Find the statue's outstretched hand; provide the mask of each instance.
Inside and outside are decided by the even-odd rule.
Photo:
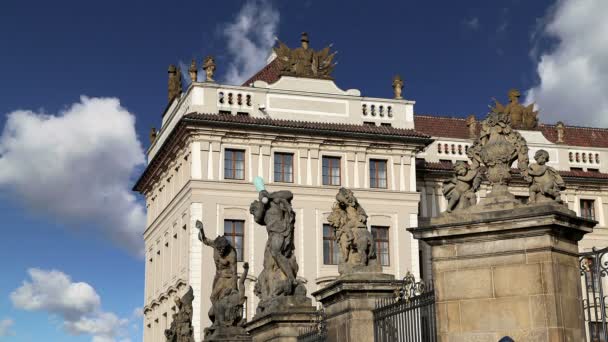
[[[204,229],[203,228],[203,223],[199,220],[197,220],[195,224],[196,228],[200,230]]]

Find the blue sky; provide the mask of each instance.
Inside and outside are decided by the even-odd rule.
[[[313,49],[332,43],[339,52],[334,76],[339,87],[360,89],[364,96],[391,97],[391,77],[398,72],[405,80],[404,97],[417,101],[415,113],[460,116],[485,114],[493,96],[505,102],[508,88],[517,87],[541,108],[541,121],[608,126],[608,47],[608,28],[600,15],[608,11],[605,0],[411,1],[222,1],[190,1],[171,4],[151,1],[39,1],[31,2],[4,0],[0,6],[0,65],[4,66],[0,84],[0,206],[3,238],[0,242],[0,341],[84,341],[141,340],[141,318],[135,312],[143,303],[143,263],[139,256],[143,214],[141,199],[130,194],[130,188],[143,167],[143,149],[147,147],[149,128],[160,124],[160,116],[167,103],[167,66],[171,63],[188,63],[195,57],[199,64],[206,55],[215,55],[220,81],[243,79],[263,63],[274,35],[289,45],[297,46],[301,31],[308,31]],[[71,298],[69,291],[52,287],[59,283],[68,289],[86,287],[82,308],[70,307],[71,301],[51,301],[46,297]],[[110,326],[105,330],[84,329],[77,324],[86,321]],[[35,305],[25,299],[37,298]]]

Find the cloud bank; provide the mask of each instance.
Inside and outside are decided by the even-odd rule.
[[[15,322],[11,319],[5,318],[7,319],[4,319],[0,320],[0,337],[4,337],[6,336],[13,335],[13,332],[10,330],[14,323]]]
[[[221,27],[221,33],[227,40],[227,44],[228,52],[232,60],[228,67],[227,71],[223,78],[226,83],[240,85],[264,66],[274,44],[280,17],[279,13],[272,5],[269,1],[261,0],[250,0],[245,3],[233,21]]]
[[[9,295],[15,308],[28,311],[41,311],[62,319],[64,331],[72,335],[92,335],[92,342],[101,342],[128,341],[125,337],[129,320],[124,318],[120,318],[114,313],[102,311],[100,298],[92,286],[84,282],[73,282],[69,276],[62,272],[55,270],[44,270],[34,268],[27,270],[31,280],[24,281],[22,285]]]
[[[545,120],[555,122],[560,120],[570,124],[600,127],[608,127],[608,21],[604,18],[608,10],[608,0],[559,0],[544,19],[542,30],[543,35],[558,39],[557,46],[552,50],[541,55],[537,68],[540,83],[528,91],[526,102],[536,102]]]
[[[144,154],[135,130],[135,116],[122,107],[117,98],[91,98],[82,96],[80,100],[59,113],[51,114],[26,110],[18,110],[8,114],[6,124],[0,138],[0,191],[5,189],[35,212],[75,227],[84,227],[94,229],[103,236],[133,253],[141,255],[143,248],[142,234],[145,227],[145,210],[130,191],[130,179],[136,168],[144,162]]]

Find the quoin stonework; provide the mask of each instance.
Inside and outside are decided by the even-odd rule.
[[[174,298],[183,296],[192,288],[192,332],[195,341],[201,341],[212,323],[209,317],[215,272],[214,250],[201,243],[196,223],[200,221],[209,240],[224,235],[235,253],[234,297],[243,303],[242,321],[252,321],[260,302],[254,291],[258,276],[262,273],[267,231],[250,213],[251,202],[259,197],[253,180],[261,176],[269,193],[288,190],[294,195],[291,205],[296,218],[293,240],[299,270],[293,283],[303,287],[309,295],[330,285],[340,276],[339,265],[344,269],[340,241],[334,239],[336,224],[331,217],[340,188],[351,189],[364,212],[374,251],[372,264],[375,272],[401,280],[409,271],[417,278],[432,282],[431,247],[415,239],[406,229],[430,224],[432,219],[447,211],[457,212],[470,204],[482,202],[491,192],[492,184],[477,178],[469,157],[475,141],[484,130],[483,113],[465,118],[415,113],[415,100],[408,97],[407,70],[395,70],[403,76],[386,79],[386,98],[365,97],[358,89],[341,89],[330,73],[336,64],[330,49],[315,50],[309,46],[309,37],[303,35],[300,47],[291,49],[288,44],[279,43],[263,68],[242,85],[221,84],[213,75],[223,67],[210,56],[200,59],[206,81],[197,82],[196,60],[189,71],[192,82],[184,88],[179,68],[169,67],[168,104],[160,119],[160,128],[151,130],[147,167],[133,188],[145,197],[147,209],[147,225],[144,235],[146,250],[144,314],[144,342],[161,342],[179,311]],[[518,103],[519,93],[506,87],[495,108],[515,118],[514,131],[527,142],[526,159],[537,166],[536,156],[560,180],[559,199],[579,216],[596,220],[599,224],[578,244],[579,252],[608,245],[606,229],[608,210],[608,129],[573,126],[550,122],[550,113],[537,112]],[[523,169],[512,173],[508,189],[520,202],[528,202],[531,177]],[[453,179],[455,166],[471,183],[459,183]],[[537,189],[550,189],[538,178]]]

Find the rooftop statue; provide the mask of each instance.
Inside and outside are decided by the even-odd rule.
[[[395,75],[393,79],[392,86],[394,90],[394,98],[397,99],[403,99],[402,94],[403,87],[404,83],[400,75]]]
[[[536,152],[534,157],[537,163],[530,165],[527,173],[530,181],[532,182],[530,189],[529,203],[546,202],[552,202],[563,203],[560,197],[560,191],[565,189],[565,182],[556,170],[546,164],[549,160],[549,153],[545,150],[540,149]]]
[[[264,255],[263,268],[255,285],[254,291],[260,300],[257,310],[258,314],[274,310],[279,304],[276,298],[293,296],[302,298],[306,298],[306,289],[303,283],[297,279],[298,265],[296,260],[294,240],[295,216],[291,203],[294,195],[289,191],[268,192],[265,188],[261,178],[257,177],[254,182],[259,192],[259,198],[251,203],[250,212],[253,216],[256,223],[266,227],[268,238],[265,248]]]
[[[182,87],[181,72],[180,68],[175,66],[176,65],[170,64],[168,70],[169,75],[168,80],[168,99],[170,103],[173,99],[181,94],[183,90]]]
[[[480,135],[475,141],[473,145],[468,149],[467,154],[471,161],[471,169],[476,170],[482,165],[486,167],[486,176],[492,186],[492,195],[508,194],[508,184],[511,178],[511,166],[516,160],[519,169],[525,177],[527,175],[528,167],[528,149],[526,141],[517,131],[513,130],[510,124],[510,115],[495,108],[481,124],[481,130]]]
[[[475,194],[481,184],[482,178],[479,168],[473,169],[464,161],[457,161],[454,167],[454,174],[452,178],[444,182],[443,189],[443,194],[448,201],[447,210],[448,214],[454,210],[465,209],[476,204],[477,198]]]
[[[491,110],[496,113],[503,113],[509,116],[511,121],[511,126],[516,129],[533,129],[537,127],[538,123],[538,112],[534,110],[534,104],[532,104],[525,106],[519,103],[520,93],[517,89],[512,89],[508,92],[509,102],[506,106],[495,100],[495,107]]]
[[[357,272],[380,272],[381,268],[376,257],[375,243],[373,237],[367,228],[367,216],[365,211],[361,206],[351,190],[344,188],[340,188],[336,196],[336,201],[333,207],[332,212],[328,217],[328,221],[335,231],[335,238],[338,243],[341,256],[339,271],[341,275]]]
[[[232,337],[246,335],[243,325],[243,306],[246,299],[245,292],[245,280],[247,276],[249,265],[245,262],[243,266],[244,272],[240,279],[239,286],[237,286],[238,277],[237,272],[237,260],[236,251],[225,236],[220,236],[213,240],[209,239],[205,236],[203,225],[201,221],[196,221],[196,228],[199,229],[199,240],[208,246],[214,248],[214,260],[216,267],[216,273],[213,281],[212,290],[210,298],[212,305],[208,314],[212,323],[211,327],[205,329],[205,341],[211,341],[227,337]]]
[[[191,81],[192,82],[196,82],[197,80],[197,73],[198,71],[195,59],[192,59],[189,69],[189,73]]]
[[[278,46],[273,48],[274,51],[280,64],[281,75],[287,76],[306,77],[312,78],[331,79],[331,73],[336,64],[333,61],[336,52],[330,53],[330,46],[318,51],[313,50],[309,46],[309,41],[308,34],[304,32],[301,37],[301,47],[294,49],[290,49],[287,45],[278,40]]]
[[[193,311],[192,304],[194,297],[193,290],[190,286],[188,290],[181,299],[176,296],[174,300],[177,308],[177,313],[173,314],[172,321],[169,329],[166,329],[164,332],[167,342],[194,342],[192,323],[192,315]]]
[[[204,61],[203,64],[203,70],[205,71],[206,77],[206,82],[214,82],[213,78],[216,68],[215,60],[214,60],[213,56],[207,56]]]

